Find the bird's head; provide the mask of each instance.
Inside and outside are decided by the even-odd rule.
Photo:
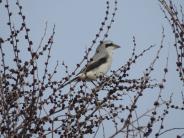
[[[112,51],[118,48],[120,48],[120,46],[116,44],[109,40],[104,40],[106,41],[101,41],[99,47],[98,45],[97,51],[101,51],[102,50],[107,51],[109,54],[114,52]]]
[[[115,49],[120,48],[120,46],[116,44],[109,40],[105,40],[107,41],[103,41],[102,44],[102,46],[103,44],[106,49],[110,49],[114,50]]]

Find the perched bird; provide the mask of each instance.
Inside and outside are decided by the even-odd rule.
[[[90,81],[95,80],[99,77],[105,75],[111,67],[112,61],[112,56],[115,49],[120,48],[120,46],[116,44],[115,44],[111,41],[108,40],[101,42],[98,46],[94,55],[91,59],[91,61],[77,74],[75,78],[64,84],[60,87],[63,87],[72,82],[78,79],[83,80],[85,80]]]

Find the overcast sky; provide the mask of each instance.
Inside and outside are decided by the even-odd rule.
[[[91,45],[91,41],[94,39],[97,32],[104,17],[105,14],[106,0],[27,0],[25,1],[20,1],[23,6],[23,11],[26,16],[26,22],[31,31],[30,35],[35,45],[38,45],[43,34],[46,20],[48,23],[48,29],[47,34],[51,33],[53,25],[56,24],[56,31],[52,53],[53,54],[52,63],[55,64],[57,60],[61,61],[65,61],[71,70],[76,64],[80,62],[83,57],[85,49]],[[115,69],[126,62],[130,55],[133,43],[132,39],[135,35],[137,46],[137,51],[141,51],[145,48],[155,44],[156,46],[152,51],[145,55],[144,59],[137,64],[132,71],[132,75],[136,77],[142,75],[145,66],[148,66],[151,60],[155,55],[161,40],[162,27],[165,27],[166,39],[164,43],[164,47],[161,58],[157,64],[157,69],[154,73],[154,78],[162,78],[158,76],[163,75],[163,67],[166,62],[166,57],[169,52],[169,74],[167,77],[166,89],[163,91],[169,94],[174,91],[176,103],[180,96],[180,91],[182,90],[182,86],[178,80],[176,72],[175,61],[176,56],[174,52],[171,30],[161,10],[157,0],[118,0],[118,7],[117,16],[115,17],[115,21],[109,34],[109,39],[120,45],[123,47],[115,52],[112,69]],[[183,115],[176,113],[171,114],[167,127],[169,128],[174,127],[183,127],[184,122]],[[7,32],[7,30],[1,26],[0,36]],[[171,138],[175,136],[175,134],[163,135],[163,138]],[[0,16],[6,19],[6,13],[1,11]],[[177,0],[178,3],[184,4],[184,0]],[[147,96],[148,99],[144,101],[149,102],[151,97]],[[142,103],[143,107],[146,103]]]

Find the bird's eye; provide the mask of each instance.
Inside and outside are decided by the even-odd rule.
[[[112,46],[114,44],[112,43],[107,43],[109,44],[105,44],[105,46],[106,48]]]

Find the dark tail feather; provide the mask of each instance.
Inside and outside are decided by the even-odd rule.
[[[69,84],[78,79],[78,77],[76,77],[71,80],[65,83],[60,86],[59,86],[57,90],[58,90],[64,87]]]

